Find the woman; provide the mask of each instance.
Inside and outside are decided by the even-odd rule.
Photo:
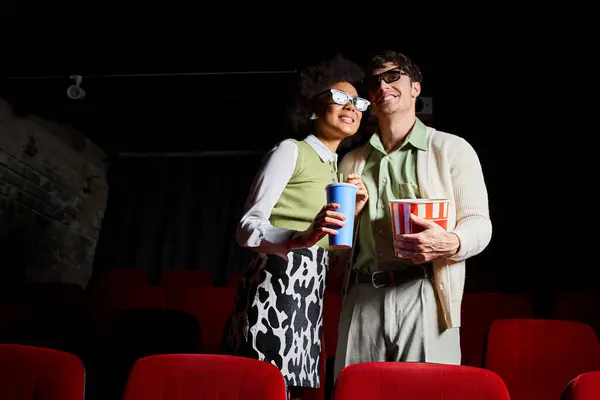
[[[322,308],[328,262],[328,234],[335,235],[337,227],[343,226],[345,217],[336,211],[338,204],[326,204],[325,186],[338,181],[336,148],[344,138],[354,135],[359,128],[363,113],[368,107],[370,102],[358,96],[354,83],[362,79],[363,73],[357,65],[337,55],[331,60],[308,68],[300,74],[300,92],[293,111],[292,121],[297,131],[309,130],[302,141],[291,139],[284,140],[268,153],[251,189],[244,215],[238,227],[238,242],[257,253],[244,273],[239,286],[236,300],[225,339],[225,353],[249,357],[272,363],[282,371],[289,389],[296,387],[318,388],[320,384],[319,375],[319,359],[321,352]],[[366,190],[357,176],[351,176],[349,181],[359,187],[358,201],[366,203]]]

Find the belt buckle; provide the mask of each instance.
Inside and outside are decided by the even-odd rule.
[[[371,276],[372,285],[376,288],[381,288],[387,286],[385,285],[377,285],[375,282],[375,278],[376,274],[385,273],[389,273],[386,271],[376,271],[372,273]]]

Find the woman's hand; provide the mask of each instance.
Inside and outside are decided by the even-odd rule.
[[[355,184],[358,188],[356,199],[355,217],[357,217],[363,209],[367,202],[369,197],[368,192],[360,176],[360,175],[353,173],[347,176],[346,183]]]
[[[337,233],[336,227],[343,227],[344,225],[345,216],[335,210],[339,209],[339,204],[332,203],[324,206],[321,210],[315,217],[309,228],[304,231],[295,233],[289,243],[288,248],[307,248],[311,247],[328,234],[332,235],[336,235]]]

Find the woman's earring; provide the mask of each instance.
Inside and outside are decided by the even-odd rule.
[[[313,113],[310,118],[311,120],[315,120],[319,117],[316,115],[317,114],[313,112]]]

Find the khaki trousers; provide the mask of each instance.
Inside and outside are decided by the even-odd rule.
[[[428,362],[460,365],[461,359],[459,327],[440,331],[435,294],[431,281],[427,279],[418,279],[393,287],[377,288],[369,284],[355,284],[350,288],[343,305],[340,319],[335,362],[335,378],[345,366],[361,362],[394,361]]]

